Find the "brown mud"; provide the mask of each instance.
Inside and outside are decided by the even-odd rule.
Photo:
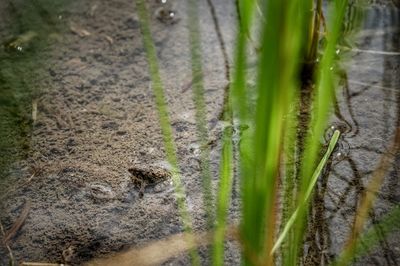
[[[150,82],[134,1],[119,0],[99,1],[80,0],[70,5],[60,18],[67,27],[64,33],[54,37],[55,41],[44,54],[46,61],[43,76],[35,85],[40,91],[28,106],[29,113],[35,113],[30,140],[28,155],[14,165],[1,189],[0,221],[6,231],[12,228],[29,201],[29,212],[21,227],[7,243],[17,261],[65,263],[77,265],[96,257],[100,257],[182,232],[172,185],[167,178],[159,184],[145,186],[142,191],[132,180],[129,170],[136,166],[151,173],[161,168],[167,169],[160,127]],[[311,228],[305,250],[305,262],[310,265],[326,265],[339,253],[347,238],[358,201],[381,155],[389,145],[400,113],[399,46],[399,10],[392,5],[376,4],[368,9],[366,23],[355,46],[346,52],[351,59],[343,88],[339,90],[336,109],[331,124],[340,126],[343,133],[340,145],[330,168],[319,182],[310,221]],[[191,88],[192,81],[186,11],[186,1],[176,0],[167,6],[157,1],[149,1],[152,34],[156,45],[187,198],[196,231],[206,228],[201,189],[199,147]],[[207,1],[199,1],[204,74],[208,120],[211,138],[216,138],[224,125],[220,119],[227,83],[227,66],[232,61],[226,55],[231,55],[235,37],[236,9],[232,1],[210,1],[215,5],[212,9]],[[374,223],[400,201],[399,167],[400,158],[397,154],[396,161],[390,169],[369,220]],[[377,249],[360,261],[360,265],[400,265],[400,246],[397,234],[392,234],[386,239],[382,239]],[[240,265],[240,251],[234,244],[228,243],[225,265]],[[214,186],[218,183],[218,146],[213,146],[211,152],[211,165]],[[164,265],[189,265],[189,258],[184,255],[168,260]],[[232,202],[230,222],[238,222],[239,206],[236,197]],[[2,38],[6,38],[7,25],[12,19],[6,14],[0,20]],[[8,251],[5,245],[0,245],[0,265],[8,264]],[[209,265],[206,253],[202,250],[202,264]],[[0,6],[2,15],[7,8],[5,0]]]

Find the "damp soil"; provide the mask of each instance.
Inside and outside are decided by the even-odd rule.
[[[1,220],[5,230],[9,229],[20,214],[26,203],[30,202],[30,212],[23,226],[9,244],[17,261],[62,263],[65,250],[74,250],[68,263],[79,264],[92,258],[102,256],[153,240],[160,239],[182,231],[171,182],[167,180],[159,184],[145,186],[142,192],[132,179],[129,169],[138,168],[151,174],[162,168],[168,171],[156,106],[154,100],[134,1],[115,0],[110,1],[81,1],[70,5],[59,14],[53,14],[65,28],[40,55],[43,80],[32,85],[41,86],[34,99],[37,105],[37,116],[32,123],[29,152],[10,171],[2,191]],[[194,218],[195,229],[203,229],[205,224],[202,203],[199,156],[199,145],[197,141],[191,87],[192,80],[185,1],[177,1],[167,5],[151,0],[149,7],[151,14],[151,27],[157,51],[181,168],[189,208]],[[221,126],[218,118],[222,110],[224,92],[227,85],[225,63],[208,5],[203,1],[200,6],[207,117],[211,131],[217,134]],[[216,7],[216,13],[221,19],[219,25],[224,40],[229,44],[233,44],[235,17],[235,7],[228,1],[220,1]],[[6,265],[8,260],[7,250],[2,245],[0,253],[0,265]],[[186,257],[174,259],[172,264],[189,264]],[[214,170],[217,170],[217,150],[212,152]],[[32,102],[27,101],[27,115],[31,115]],[[2,3],[5,15],[10,8],[6,3]],[[15,18],[5,16],[5,23],[11,23]],[[231,253],[231,260],[238,261],[238,255]],[[174,18],[164,17],[174,11]],[[7,24],[3,24],[2,29],[5,36]]]
[[[28,68],[34,77],[27,77],[25,84],[32,89],[17,107],[24,115],[20,120],[27,120],[28,128],[20,126],[14,129],[5,137],[11,140],[14,134],[24,139],[22,152],[14,157],[1,183],[0,220],[5,231],[10,230],[29,205],[29,212],[22,225],[8,242],[16,261],[64,263],[79,265],[93,258],[102,257],[183,231],[172,186],[167,174],[168,168],[145,56],[134,1],[120,0],[97,1],[81,0],[46,15],[54,18],[62,29],[53,29],[37,37],[49,44],[40,50],[36,64]],[[367,19],[358,39],[350,50],[343,51],[351,61],[343,67],[347,70],[330,125],[339,127],[343,134],[334,160],[318,185],[310,220],[310,230],[305,247],[305,263],[309,265],[322,265],[330,262],[340,251],[346,240],[359,199],[380,157],[389,146],[400,117],[399,28],[400,20],[399,11],[393,4],[385,2],[371,5],[367,10]],[[204,230],[207,223],[202,201],[199,154],[193,98],[191,88],[192,80],[185,0],[176,0],[166,5],[158,1],[149,1],[151,16],[151,28],[157,51],[188,204],[196,230]],[[236,8],[231,0],[214,1],[214,16],[208,1],[199,1],[207,118],[212,142],[216,141],[225,123],[220,121],[229,68],[235,36]],[[369,218],[369,224],[373,224],[400,202],[399,166],[400,158],[397,154]],[[359,265],[400,265],[399,234],[394,233],[387,238],[382,238],[378,247],[368,256],[362,258]],[[11,32],[10,27],[15,21],[8,1],[1,1],[0,35],[3,41],[21,33]],[[142,188],[131,178],[132,169],[139,169],[151,177],[163,172],[160,182],[151,182]],[[227,265],[240,265],[240,249],[233,243],[228,243],[225,261]],[[211,146],[211,162],[214,185],[218,184],[218,163],[219,145]],[[239,218],[238,186],[235,186],[229,220],[236,223]],[[185,254],[168,260],[164,265],[188,265],[190,260]],[[0,265],[8,264],[8,251],[2,243],[0,247]],[[209,263],[204,249],[202,255],[203,264]]]

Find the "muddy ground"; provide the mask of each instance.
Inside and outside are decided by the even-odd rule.
[[[151,170],[154,166],[167,168],[157,110],[154,102],[134,1],[112,1],[81,1],[70,6],[63,19],[78,30],[69,30],[58,40],[57,47],[49,53],[46,78],[42,84],[42,92],[37,99],[37,117],[32,134],[31,155],[11,177],[18,186],[11,186],[3,203],[2,221],[5,228],[9,228],[27,201],[31,201],[31,210],[24,226],[10,245],[18,261],[36,261],[63,262],[62,251],[73,247],[76,253],[71,262],[78,263],[93,257],[165,237],[181,231],[182,227],[177,212],[172,186],[168,181],[160,186],[146,188],[141,199],[127,169],[137,166]],[[160,66],[168,100],[170,114],[190,210],[193,214],[195,228],[202,229],[204,225],[199,174],[198,147],[195,128],[194,107],[190,86],[191,80],[190,60],[185,1],[175,1],[170,8],[177,13],[173,21],[161,21],[158,16],[163,5],[152,1],[151,10],[152,17],[151,24],[160,62]],[[214,131],[219,129],[218,116],[221,112],[224,90],[227,84],[222,54],[206,1],[200,4],[207,111],[207,116]],[[232,44],[235,8],[228,0],[216,5],[218,15],[224,18],[220,23],[225,42]],[[186,258],[175,259],[173,264],[188,264]],[[1,255],[2,263],[6,263],[7,257],[2,247]],[[87,31],[91,35],[79,37],[79,32]],[[237,261],[238,255],[231,255],[231,260]]]
[[[67,26],[63,33],[49,36],[52,44],[42,55],[46,60],[43,77],[33,85],[40,88],[32,101],[38,107],[29,142],[30,150],[25,158],[14,165],[8,176],[7,186],[3,186],[0,221],[6,230],[12,227],[28,202],[30,210],[24,225],[8,243],[17,261],[61,263],[65,262],[65,251],[74,250],[67,262],[75,266],[94,257],[100,257],[157,239],[161,239],[182,231],[172,186],[169,180],[145,188],[142,198],[127,169],[138,166],[149,171],[160,168],[168,169],[140,32],[134,1],[119,0],[103,1],[83,0],[69,5],[65,11],[55,16]],[[399,11],[392,4],[371,6],[368,10],[368,21],[352,51],[346,52],[354,61],[347,65],[348,87],[338,94],[338,105],[331,125],[340,125],[344,134],[330,172],[320,181],[314,209],[323,208],[322,217],[313,212],[310,232],[305,253],[307,265],[319,265],[329,263],[340,251],[347,237],[357,203],[381,155],[390,144],[399,116]],[[202,201],[199,156],[199,145],[196,134],[191,78],[186,9],[185,0],[176,0],[167,7],[159,2],[151,1],[151,27],[159,58],[188,204],[193,217],[195,229],[204,229],[206,224]],[[207,1],[199,1],[207,111],[211,139],[217,139],[223,123],[218,119],[222,109],[224,90],[227,84],[225,59]],[[400,157],[396,154],[396,161],[388,174],[376,205],[369,218],[373,223],[400,202],[399,166]],[[214,1],[217,17],[228,55],[232,54],[235,34],[236,10],[232,0]],[[388,238],[380,241],[380,247],[362,261],[360,265],[400,265],[400,246],[395,233]],[[225,265],[239,265],[240,257],[238,248],[229,242]],[[218,183],[218,144],[211,151],[214,186]],[[189,261],[186,255],[166,261],[165,265],[188,265]],[[238,221],[238,201],[234,194],[230,216],[232,222]],[[3,244],[0,248],[0,265],[7,265],[8,253]],[[6,29],[12,18],[6,15],[2,19],[2,34],[6,35]],[[174,19],[163,18],[163,7],[174,12]],[[203,264],[207,264],[208,259],[204,249],[202,253]],[[393,53],[375,53],[366,51],[388,51]],[[2,3],[1,8],[7,10],[7,3]]]

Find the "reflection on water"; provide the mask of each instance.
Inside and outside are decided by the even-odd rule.
[[[372,174],[382,156],[392,143],[395,130],[400,124],[400,22],[399,9],[391,5],[377,5],[368,7],[365,11],[365,22],[355,43],[348,47],[351,58],[351,65],[347,66],[348,72],[343,74],[343,87],[339,94],[335,108],[335,122],[344,125],[342,140],[350,145],[350,152],[339,163],[329,166],[331,172],[326,172],[318,187],[314,200],[314,205],[310,223],[310,243],[306,253],[306,261],[314,265],[322,265],[330,263],[340,252],[345,244],[353,224],[355,212],[365,191]],[[377,199],[373,208],[369,213],[368,224],[377,224],[382,216],[400,203],[400,195],[399,170],[400,156],[396,153],[395,161],[388,171]],[[393,239],[384,239],[384,229],[377,226],[377,235],[380,236],[378,248],[373,249],[372,255],[359,261],[360,265],[368,264],[383,265],[399,265],[399,242]]]
[[[33,123],[36,118],[36,112],[37,104],[35,100],[41,92],[42,80],[46,77],[45,66],[45,53],[61,28],[62,16],[61,9],[63,1],[42,0],[38,1],[18,0],[16,1],[2,1],[1,5],[0,36],[0,149],[0,180],[6,176],[10,165],[28,152],[30,145],[30,136]]]

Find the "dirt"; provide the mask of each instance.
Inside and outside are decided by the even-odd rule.
[[[133,180],[129,169],[139,168],[150,173],[170,167],[166,161],[157,111],[152,92],[134,1],[119,0],[99,1],[81,0],[69,5],[65,12],[56,15],[65,26],[63,33],[47,35],[52,44],[42,55],[46,60],[43,76],[34,86],[40,88],[34,99],[38,111],[33,122],[28,154],[12,166],[1,194],[1,222],[6,231],[12,227],[26,205],[30,203],[30,210],[23,225],[8,243],[17,261],[80,264],[92,258],[105,256],[158,239],[162,239],[183,230],[178,213],[172,185],[169,181],[144,187],[143,191]],[[320,181],[315,202],[315,209],[322,208],[324,214],[312,212],[309,244],[305,254],[314,265],[331,262],[344,245],[354,214],[355,207],[378,160],[389,144],[399,117],[399,54],[385,55],[350,50],[349,55],[355,60],[347,66],[349,88],[338,94],[338,108],[331,122],[344,128],[340,146],[330,172]],[[152,34],[156,45],[164,85],[188,204],[196,230],[206,229],[206,221],[202,201],[199,152],[191,87],[192,81],[185,0],[175,0],[166,6],[156,1],[149,2]],[[210,9],[206,1],[199,1],[207,117],[211,138],[216,138],[224,123],[219,121],[226,85],[226,63]],[[399,52],[398,30],[395,26],[399,19],[398,10],[391,5],[378,5],[370,8],[368,21],[384,21],[380,24],[365,25],[357,49]],[[370,215],[371,222],[376,221],[400,202],[399,155],[390,170],[376,204]],[[232,54],[235,34],[236,10],[232,0],[214,1],[217,17],[228,55]],[[400,265],[400,246],[395,233],[389,239],[383,240],[371,256],[361,260],[360,265]],[[229,243],[225,261],[227,265],[240,265],[240,253],[238,247]],[[211,156],[214,187],[218,184],[218,145],[212,147]],[[238,193],[234,193],[229,221],[237,223],[239,215]],[[184,255],[168,260],[164,265],[189,265],[189,256]],[[6,265],[8,261],[8,250],[0,245],[0,265]],[[11,18],[4,16],[0,21],[2,35]],[[208,264],[208,257],[204,248],[201,253],[203,264]],[[27,108],[29,115],[33,109],[29,103]],[[5,11],[7,7],[4,1],[0,6]]]
[[[70,249],[75,251],[68,263],[77,264],[92,258],[165,237],[182,231],[172,185],[169,183],[160,188],[145,188],[142,198],[128,170],[137,165],[150,172],[156,169],[169,167],[165,159],[162,137],[152,91],[134,2],[121,0],[111,1],[81,1],[70,6],[62,19],[69,28],[47,52],[46,78],[41,84],[41,93],[37,99],[37,117],[32,131],[31,152],[26,161],[21,161],[9,178],[11,185],[5,190],[6,196],[2,198],[2,210],[1,221],[7,230],[18,216],[27,200],[31,202],[30,213],[23,226],[9,244],[17,261],[43,262],[63,262],[63,252]],[[157,50],[171,118],[188,203],[196,229],[204,229],[204,213],[202,203],[199,158],[192,95],[190,87],[191,75],[185,0],[173,2],[168,8],[176,13],[173,22],[159,17],[163,4],[151,0],[151,26]],[[215,132],[219,130],[218,117],[222,109],[224,89],[226,85],[224,61],[207,3],[202,1],[200,8],[207,111],[210,129]],[[217,15],[224,18],[220,20],[221,31],[227,43],[231,44],[234,35],[235,9],[230,1],[223,1],[216,4]],[[2,247],[0,252],[1,264],[7,263],[7,251]],[[173,264],[187,264],[188,260],[184,257],[172,261]],[[213,169],[217,170],[217,161],[213,160]],[[211,155],[216,159],[218,151],[214,150]],[[231,259],[237,261],[238,255],[231,255]]]

